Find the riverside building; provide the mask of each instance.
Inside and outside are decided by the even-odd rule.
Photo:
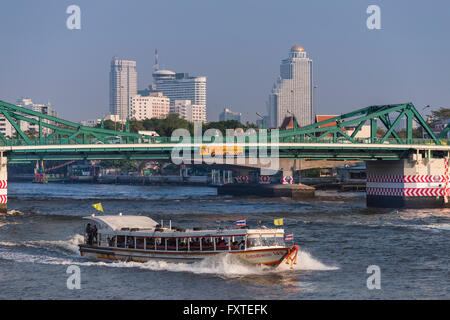
[[[133,118],[137,120],[142,120],[154,118],[163,119],[167,117],[170,112],[170,99],[162,94],[161,92],[153,92],[146,96],[136,95],[130,98],[129,118]]]

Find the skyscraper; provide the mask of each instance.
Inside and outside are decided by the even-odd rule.
[[[122,119],[126,119],[129,113],[131,97],[137,94],[137,84],[136,61],[120,60],[115,56],[111,62],[110,79],[110,110],[111,114],[117,115]]]
[[[175,100],[190,100],[192,105],[199,105],[206,106],[206,77],[202,76],[198,77],[189,76],[189,73],[177,73],[167,70],[156,70],[153,74],[155,90],[162,93],[170,99],[172,110],[174,106]]]
[[[313,64],[312,60],[307,57],[307,54],[302,47],[297,44],[290,49],[289,58],[282,60],[280,67],[280,76],[274,86],[269,96],[268,107],[269,120],[268,127],[279,127],[286,116],[295,115],[300,126],[305,126],[313,122]]]

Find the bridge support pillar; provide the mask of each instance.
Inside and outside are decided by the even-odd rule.
[[[368,207],[399,208],[431,208],[450,207],[448,199],[450,195],[449,167],[449,158],[422,158],[421,154],[414,154],[408,159],[389,161],[380,160],[366,162],[367,172],[366,199]]]
[[[290,159],[281,159],[280,162],[280,170],[282,173],[282,179],[281,183],[284,184],[293,184],[294,182],[294,175],[296,164],[296,160]]]
[[[0,215],[8,213],[7,212],[7,157],[3,155],[3,152],[0,152]]]

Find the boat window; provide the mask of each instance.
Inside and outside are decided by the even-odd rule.
[[[146,238],[146,250],[154,250],[155,248],[155,239],[153,238]]]
[[[249,237],[247,241],[247,248],[255,247],[259,247],[262,246],[261,239],[260,237]]]
[[[121,248],[125,248],[125,236],[117,236],[117,247]]]
[[[167,250],[172,251],[176,251],[177,249],[176,238],[167,238]]]
[[[116,245],[116,236],[112,236],[108,235],[107,238],[107,242],[109,247],[115,247]]]
[[[106,241],[106,235],[104,234],[100,234],[99,232],[98,237],[98,245],[101,246],[105,246],[107,244]]]
[[[178,251],[187,251],[188,249],[188,238],[178,238]]]
[[[216,245],[216,250],[220,251],[221,250],[228,250],[229,246],[229,241],[230,237],[217,237],[216,239],[215,237]]]
[[[158,250],[166,250],[165,241],[167,239],[163,238],[156,238],[157,251]]]
[[[243,236],[234,236],[232,240],[234,240],[231,244],[231,249],[234,250],[244,250],[245,248],[245,241]]]
[[[144,249],[144,237],[136,237],[136,249]]]
[[[191,238],[190,245],[190,250],[193,251],[199,251],[200,249],[200,238]]]
[[[276,239],[274,234],[270,234],[272,235],[266,235],[262,236],[261,241],[263,246],[273,246],[277,245]]]
[[[133,236],[127,236],[127,248],[133,248],[134,250],[135,246],[135,237]]]
[[[284,247],[285,245],[284,238],[283,236],[279,236],[277,235],[275,239],[275,245],[279,246],[283,246]]]
[[[214,248],[213,239],[210,237],[203,237],[202,240],[202,251],[210,251],[214,250]]]

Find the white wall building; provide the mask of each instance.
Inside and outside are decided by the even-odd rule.
[[[103,119],[100,118],[96,119],[91,119],[80,121],[80,124],[84,126],[95,127],[100,124],[101,124],[102,120],[105,121],[108,120],[124,124],[126,123],[126,119],[121,120],[120,116],[116,115],[114,115],[108,114],[110,115],[106,115]]]
[[[121,119],[126,119],[129,113],[129,105],[131,97],[137,94],[137,82],[136,61],[120,60],[115,56],[111,62],[110,79],[110,113],[112,114],[119,115]]]
[[[268,106],[269,122],[267,127],[279,127],[286,116],[291,116],[290,112],[295,115],[300,126],[310,125],[313,121],[313,61],[307,57],[305,50],[300,45],[296,45],[291,48],[289,58],[282,60],[280,67],[280,76],[275,84],[269,97]]]
[[[154,118],[163,119],[167,117],[170,112],[170,99],[166,97],[160,92],[154,92],[147,96],[136,95],[130,98],[130,106],[129,117],[138,120],[150,119]]]
[[[33,102],[31,98],[21,98],[16,101],[16,105],[37,112],[52,116],[57,117],[57,112],[52,108],[50,103],[44,104],[37,104]],[[0,114],[0,132],[5,136],[11,137],[15,135],[16,130],[14,128],[4,116]],[[26,121],[20,121],[20,129],[24,132],[30,130],[34,130],[37,134],[39,131],[39,125],[37,124],[30,123]],[[42,129],[42,133],[44,137],[50,134],[53,130],[43,127]],[[54,122],[43,118],[43,122],[50,124]],[[39,117],[26,115],[26,117],[31,118],[38,120]]]
[[[175,100],[174,105],[170,113],[176,113],[182,118],[192,122],[197,121],[206,122],[206,105],[199,105],[191,104],[191,100]]]

